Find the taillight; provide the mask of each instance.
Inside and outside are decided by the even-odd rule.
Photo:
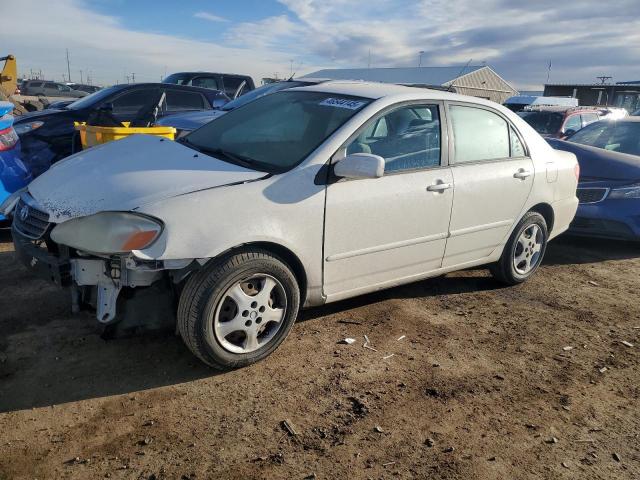
[[[15,131],[12,127],[0,130],[0,151],[4,151],[12,149],[17,143],[19,138]]]
[[[577,162],[574,168],[574,170],[575,176],[577,181],[579,181],[580,173],[580,166]]]

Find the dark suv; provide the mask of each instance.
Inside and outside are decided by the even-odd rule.
[[[100,90],[59,109],[48,109],[23,115],[17,118],[14,127],[21,140],[22,148],[22,159],[36,177],[48,169],[50,165],[76,151],[80,148],[79,138],[74,127],[74,122],[86,122],[103,110],[107,110],[115,122],[135,122],[143,117],[157,105],[159,107],[158,116],[183,112],[208,110],[219,108],[228,102],[229,98],[220,91],[203,88],[157,83],[140,83],[117,85]],[[108,126],[101,123],[94,124]]]
[[[224,91],[231,99],[235,98],[254,89],[255,87],[253,80],[250,76],[244,75],[222,73],[204,72],[181,72],[170,75],[163,80],[163,83],[168,83],[180,85],[188,85]]]
[[[531,107],[517,113],[543,137],[558,138],[563,139],[590,124],[599,120],[603,114],[602,110],[595,107],[573,107],[551,106],[539,106],[537,107]]]

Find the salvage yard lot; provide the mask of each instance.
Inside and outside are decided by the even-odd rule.
[[[559,478],[640,479],[640,303],[640,245],[562,238],[551,243],[543,266],[526,284],[503,289],[482,269],[465,271],[305,312],[282,347],[265,361],[239,371],[216,375],[193,357],[175,335],[149,336],[105,342],[98,337],[90,315],[71,316],[67,293],[32,277],[15,261],[6,231],[0,237],[0,479],[27,478],[226,478],[384,478],[481,479]],[[290,435],[281,424],[286,418],[298,434]],[[354,345],[337,344],[344,336],[358,339]],[[366,334],[376,351],[361,347]]]

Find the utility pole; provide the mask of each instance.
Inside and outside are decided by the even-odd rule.
[[[419,60],[418,67],[421,67],[422,61],[422,57],[425,52],[424,51],[420,51],[419,54]]]
[[[368,67],[366,68],[370,69],[371,67],[371,49],[369,49],[368,52],[368,65],[367,63]]]
[[[68,49],[66,49],[66,56],[68,72],[68,81],[71,82],[70,72],[70,68],[69,53]]]
[[[79,70],[80,74],[80,84],[83,84],[83,70]]]
[[[135,83],[135,73],[131,73],[132,82],[130,83]]]
[[[605,84],[606,80],[612,79],[614,77],[610,76],[599,76],[595,78],[598,78],[601,82],[601,84]]]

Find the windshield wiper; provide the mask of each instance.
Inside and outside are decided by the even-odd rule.
[[[269,171],[266,167],[257,167],[262,163],[247,157],[238,155],[223,149],[217,148],[209,148],[191,143],[186,137],[182,137],[179,141],[191,148],[207,155],[210,155],[218,157],[223,157],[222,159],[234,164],[247,168],[260,171]]]
[[[231,161],[231,162],[250,169],[258,170],[255,166],[260,163],[248,157],[235,154],[226,150],[218,148],[211,148],[199,147],[203,153],[216,156],[221,156]]]

